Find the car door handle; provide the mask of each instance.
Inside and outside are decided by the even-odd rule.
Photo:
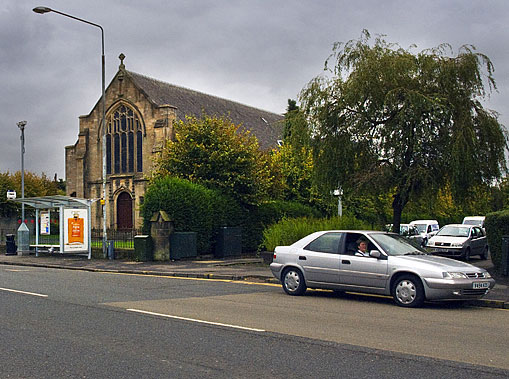
[[[342,262],[340,263],[345,264],[350,264],[352,263],[348,260],[342,260]]]
[[[307,259],[306,256],[299,256],[299,260],[306,260]]]

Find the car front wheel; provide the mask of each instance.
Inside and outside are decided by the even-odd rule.
[[[488,247],[487,245],[484,249],[482,254],[481,255],[481,259],[486,260],[488,259]]]
[[[305,280],[301,271],[295,268],[290,268],[285,270],[282,276],[282,285],[284,290],[287,294],[295,296],[302,295],[306,290]]]
[[[398,306],[407,307],[418,307],[422,305],[425,299],[424,291],[422,283],[419,278],[412,275],[403,275],[398,278],[394,281],[392,288],[392,295],[395,302]]]
[[[464,260],[468,262],[469,260],[470,262],[471,256],[471,252],[469,247],[468,247],[465,252],[464,256]]]

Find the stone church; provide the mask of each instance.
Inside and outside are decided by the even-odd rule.
[[[204,113],[211,116],[228,117],[236,124],[240,124],[257,137],[261,148],[266,149],[277,146],[282,134],[282,116],[235,102],[163,82],[126,70],[124,63],[125,56],[121,53],[119,70],[105,90],[106,106],[106,171],[107,175],[106,200],[107,226],[114,229],[129,229],[141,227],[143,221],[140,215],[140,206],[143,202],[147,181],[144,176],[151,170],[153,156],[160,152],[165,140],[173,136],[173,121],[180,119],[184,119],[186,115],[200,117]],[[66,147],[66,169],[67,195],[83,198],[97,199],[102,197],[102,131],[100,127],[102,115],[102,99],[99,100],[90,113],[79,118],[79,131],[77,143]],[[102,228],[102,208],[98,200],[92,208],[91,221],[92,228]]]

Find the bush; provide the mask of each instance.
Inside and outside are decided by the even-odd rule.
[[[243,225],[243,250],[249,252],[256,251],[260,249],[264,249],[263,239],[264,229],[284,218],[309,217],[320,217],[320,212],[310,207],[297,202],[276,200],[278,201],[264,202],[257,207],[251,208]]]
[[[244,212],[236,202],[214,190],[208,189],[203,186],[181,179],[166,176],[154,180],[149,186],[146,192],[142,212],[144,220],[144,229],[149,230],[151,216],[156,212],[163,210],[170,216],[174,223],[175,231],[180,232],[197,232],[197,248],[200,253],[211,253],[220,226],[235,226],[239,225]]]
[[[369,230],[372,228],[365,222],[359,220],[352,216],[344,216],[325,219],[321,219],[305,217],[297,218],[286,218],[266,229],[263,233],[263,243],[268,251],[273,251],[276,246],[285,245],[290,245],[302,238],[314,232],[324,230],[338,230],[342,229],[363,230]]]
[[[502,237],[508,235],[509,235],[509,210],[505,210],[486,214],[485,225],[490,252],[492,261],[497,271],[502,271]]]

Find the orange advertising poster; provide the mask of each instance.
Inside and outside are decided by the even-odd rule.
[[[84,237],[85,233],[84,228],[84,219],[78,217],[68,218],[68,243],[72,244],[73,243],[79,243],[84,244]]]

